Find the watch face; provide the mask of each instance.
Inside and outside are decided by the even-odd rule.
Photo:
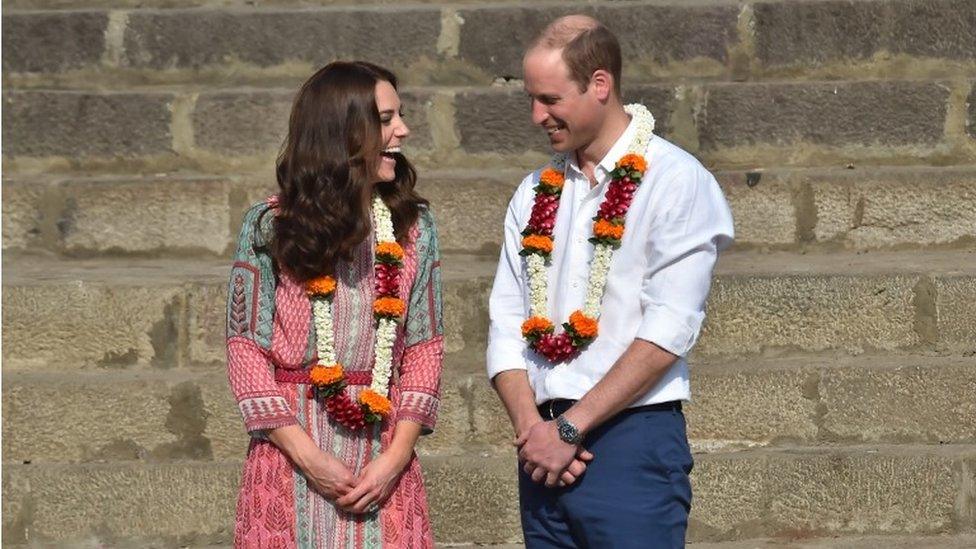
[[[577,443],[578,431],[572,425],[565,421],[560,421],[558,424],[558,431],[561,439],[569,443]]]

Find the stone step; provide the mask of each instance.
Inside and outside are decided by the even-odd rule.
[[[916,445],[767,449],[697,456],[692,478],[695,492],[690,531],[692,541],[726,541],[770,536],[963,534],[976,525],[970,503],[976,496],[973,479],[976,468],[976,445],[915,446]],[[235,496],[240,476],[239,462],[179,462],[160,464],[114,462],[83,465],[5,465],[3,472],[3,507],[5,542],[85,540],[94,537],[112,540],[164,539],[181,545],[230,543]],[[514,457],[469,457],[428,457],[423,459],[436,540],[443,543],[514,543],[520,541]]]
[[[853,443],[976,443],[976,401],[976,357],[892,356],[780,358],[732,362],[694,362],[692,369],[693,401],[686,406],[689,436],[696,452],[713,452],[736,448]],[[180,459],[229,461],[244,456],[248,440],[222,366],[213,368],[139,371],[112,370],[65,373],[27,373],[4,371],[2,453],[6,463],[96,462],[110,460],[158,461]],[[512,435],[509,419],[483,373],[462,373],[466,366],[454,355],[445,360],[438,425],[434,434],[421,440],[418,451],[426,456],[463,454],[476,451],[490,455],[508,454]]]
[[[658,133],[678,143],[713,168],[738,168],[883,164],[942,165],[976,163],[976,93],[970,80],[918,80],[874,81],[806,81],[746,83],[650,84],[625,86],[625,100],[646,103],[658,120]],[[67,172],[153,173],[180,170],[229,173],[270,172],[283,137],[295,87],[280,88],[170,89],[111,91],[88,90],[16,89],[3,92],[6,173]],[[542,130],[532,126],[521,86],[493,87],[413,87],[402,91],[412,135],[406,142],[408,156],[423,168],[534,168],[546,161],[549,148]]]
[[[884,167],[722,171],[715,173],[734,212],[737,249],[875,249],[920,247],[967,248],[976,243],[976,166],[936,167]],[[243,210],[276,190],[273,175],[168,175],[144,177],[9,176],[3,183],[3,249],[8,252],[44,250],[67,256],[115,255],[229,255],[234,248]],[[431,201],[438,222],[441,249],[447,253],[477,253],[496,257],[500,246],[502,222],[512,193],[528,171],[507,169],[494,171],[433,169],[421,171],[417,190]]]
[[[699,357],[743,357],[787,352],[860,354],[869,351],[906,353],[933,351],[957,355],[973,354],[976,312],[970,305],[976,298],[976,251],[897,252],[807,254],[742,252],[724,254],[718,265],[709,303],[708,317],[695,353]],[[4,258],[3,357],[5,371],[58,371],[97,368],[148,368],[222,364],[224,359],[225,289],[229,266],[225,260],[163,259],[101,259],[66,261],[9,255]],[[494,258],[448,254],[443,259],[446,352],[479,358],[484,350],[488,324],[486,303],[495,267]]]
[[[520,78],[522,49],[546,23],[563,14],[577,12],[595,15],[620,36],[627,79],[644,80],[674,76],[731,79],[792,77],[800,69],[830,78],[929,74],[974,75],[970,60],[976,53],[976,10],[968,0],[931,0],[925,3],[879,0],[849,3],[773,1],[761,3],[721,0],[687,3],[674,0],[618,3],[613,1],[523,4],[505,1],[478,7],[467,2],[372,5],[307,6],[282,0],[256,8],[238,0],[89,0],[81,5],[115,8],[72,11],[5,11],[3,19],[3,70],[18,78],[15,82],[103,81],[144,82],[227,78],[248,81],[274,76],[301,77],[334,58],[361,58],[392,66],[415,82],[490,83],[494,77]],[[13,0],[14,9],[68,5],[67,0]],[[139,9],[172,7],[203,4],[205,9]]]

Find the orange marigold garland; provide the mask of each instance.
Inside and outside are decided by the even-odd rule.
[[[618,160],[610,174],[610,179],[605,196],[594,219],[593,235],[589,240],[595,247],[583,310],[576,310],[563,325],[564,331],[556,335],[552,322],[546,317],[548,312],[547,275],[546,264],[553,250],[553,232],[565,176],[557,167],[564,168],[565,156],[557,156],[552,167],[544,169],[540,174],[530,218],[524,230],[520,255],[526,258],[529,290],[530,316],[522,325],[522,335],[530,347],[554,364],[573,357],[598,336],[598,316],[613,251],[621,246],[625,231],[625,219],[634,196],[648,167],[647,161],[642,155],[653,135],[654,118],[642,105],[627,105],[624,110],[635,119],[637,131],[627,153]]]
[[[406,304],[399,297],[400,271],[404,254],[402,247],[395,240],[390,211],[378,195],[373,202],[374,228],[377,243],[374,254],[374,272],[376,297],[373,307],[377,324],[373,366],[370,386],[362,390],[355,401],[344,391],[349,383],[342,367],[336,360],[331,304],[336,288],[336,280],[326,275],[306,282],[306,292],[311,299],[319,360],[328,365],[319,364],[309,369],[309,397],[321,401],[329,417],[350,430],[357,430],[381,421],[390,414],[392,406],[387,396],[392,368],[392,348],[396,338],[396,325],[405,313]]]

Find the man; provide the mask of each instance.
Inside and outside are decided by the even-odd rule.
[[[532,43],[523,60],[525,89],[532,101],[532,121],[546,130],[556,155],[553,164],[526,177],[511,201],[506,217],[504,243],[491,297],[487,370],[514,426],[520,462],[519,481],[521,518],[527,547],[659,548],[683,546],[692,496],[688,477],[692,464],[680,402],[690,399],[688,367],[684,358],[697,340],[717,253],[732,242],[732,217],[715,179],[691,155],[652,133],[653,119],[644,108],[624,107],[620,96],[621,58],[617,38],[595,19],[576,15],[557,19]]]

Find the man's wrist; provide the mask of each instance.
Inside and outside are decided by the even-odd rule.
[[[555,420],[558,435],[560,439],[568,444],[577,445],[577,446],[581,444],[583,440],[583,434],[574,423],[563,415],[559,415]]]

